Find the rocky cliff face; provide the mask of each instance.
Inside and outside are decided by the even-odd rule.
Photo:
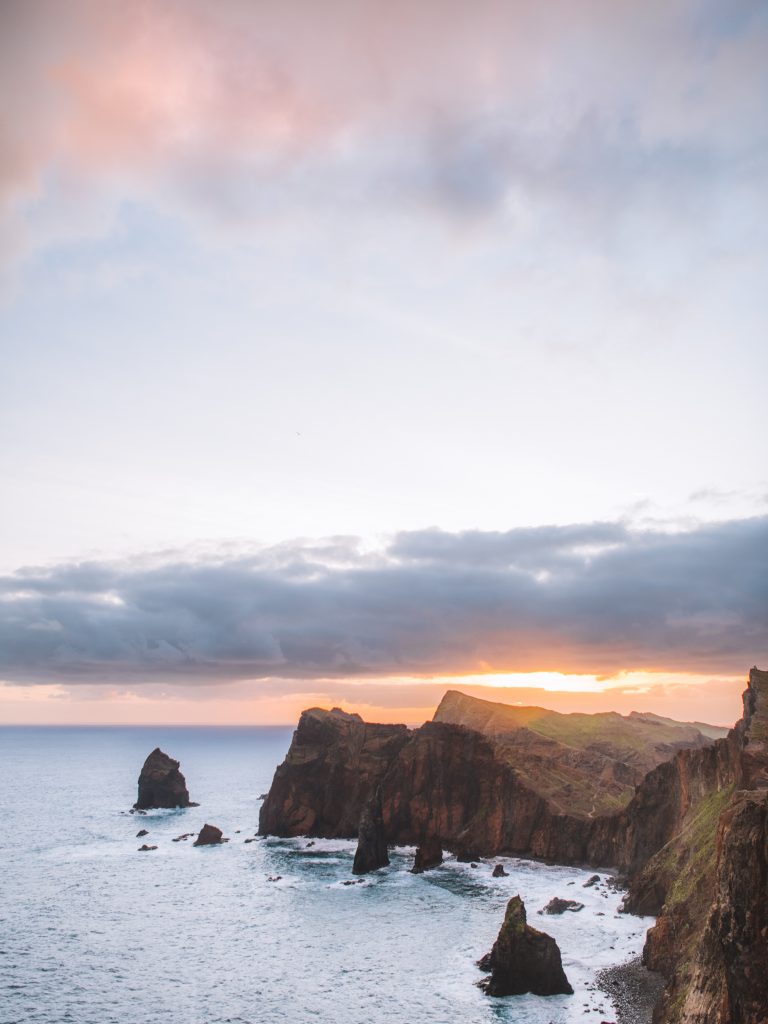
[[[361,815],[375,788],[380,785],[384,826],[389,843],[418,845],[426,836],[440,841],[450,850],[471,849],[476,857],[502,852],[572,862],[586,859],[591,822],[556,813],[541,796],[524,784],[487,737],[462,727],[431,722],[412,732],[401,726],[369,725],[356,715],[314,709],[303,713],[285,761],[278,767],[269,793],[262,806],[259,825],[260,833],[287,836],[353,837],[358,834]]]
[[[442,721],[429,722],[419,729],[364,723],[359,716],[313,708],[303,713],[285,761],[279,766],[259,817],[261,834],[352,837],[358,834],[361,815],[376,786],[380,786],[385,830],[389,843],[418,844],[428,835],[460,854],[465,849],[474,857],[504,853],[568,863],[616,864],[631,872],[671,838],[691,795],[675,769],[663,764],[634,797],[621,818],[585,810],[601,802],[593,795],[602,789],[614,804],[616,793],[624,791],[625,781],[614,788],[620,764],[585,750],[569,749],[522,728],[511,733],[491,734]],[[504,706],[459,695],[461,702],[451,704],[441,717],[460,711],[466,718],[474,701],[481,717]],[[685,754],[716,765],[710,746],[685,750]],[[680,807],[669,796],[678,791]]]
[[[727,739],[717,741],[703,749],[681,751],[670,761],[657,767],[636,787],[635,794],[626,809],[617,814],[596,819],[591,831],[588,847],[588,860],[595,863],[614,864],[628,877],[635,877],[654,855],[674,839],[698,812],[702,801],[733,786],[740,772],[740,756],[741,744],[736,730],[732,730]],[[663,901],[666,882],[662,882],[659,899],[650,898],[636,908],[638,912],[657,913]]]
[[[753,668],[744,697],[744,716],[726,739],[718,742],[707,758],[679,755],[667,769],[672,781],[669,805],[662,816],[670,837],[631,878],[628,909],[661,915],[649,933],[643,957],[649,966],[667,975],[668,983],[654,1018],[657,1024],[766,1024],[768,1013],[768,835],[768,674]],[[636,835],[642,832],[642,817],[635,820]]]
[[[260,833],[287,836],[305,835],[328,838],[357,836],[362,812],[393,760],[409,740],[409,731],[405,725],[382,725],[365,723],[359,716],[338,710],[310,709],[302,713],[286,759],[277,769],[269,792],[261,808],[259,827]]]
[[[483,856],[492,856],[500,852],[571,862],[585,859],[590,822],[557,813],[544,798],[523,782],[489,739],[474,731],[458,726],[432,722],[417,730],[391,763],[382,781],[383,814],[390,841],[398,843],[419,843],[424,836],[437,836],[451,850],[470,849]]]

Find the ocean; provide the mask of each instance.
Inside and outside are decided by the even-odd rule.
[[[609,997],[593,988],[596,970],[637,957],[651,921],[617,913],[621,895],[605,887],[582,888],[592,872],[501,857],[510,877],[493,879],[487,862],[474,869],[449,858],[441,868],[415,877],[409,871],[413,850],[396,849],[390,867],[349,886],[355,842],[261,839],[246,843],[257,831],[260,800],[290,743],[290,728],[26,728],[0,728],[1,824],[0,828],[0,1019],[3,1024],[426,1024],[566,1024],[617,1019]],[[492,946],[508,900],[518,892],[524,898],[530,923],[556,937],[574,996],[490,998],[479,990],[476,960]],[[129,815],[143,758],[157,745],[179,761],[196,808]],[[232,841],[219,847],[193,848],[190,840],[172,843],[174,836],[197,831],[206,822],[219,826]],[[554,918],[536,913],[555,895],[580,900],[585,909]],[[137,853],[142,842],[158,846],[153,852]]]

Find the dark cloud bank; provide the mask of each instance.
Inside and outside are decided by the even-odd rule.
[[[367,553],[356,538],[337,538],[321,544],[291,543],[244,556],[213,560],[118,564],[93,562],[23,570],[0,579],[0,678],[25,682],[139,680],[211,681],[238,678],[312,678],[458,672],[552,670],[610,673],[622,669],[739,673],[765,658],[768,647],[768,517],[701,526],[686,532],[635,531],[616,523],[450,534],[434,529],[396,534],[383,552]]]

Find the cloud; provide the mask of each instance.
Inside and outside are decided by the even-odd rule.
[[[599,0],[538,4],[530,0],[409,4],[334,0],[330,3],[173,0],[160,4],[147,0],[6,0],[0,13],[0,95],[5,99],[0,206],[5,234],[20,237],[48,195],[65,208],[97,183],[111,182],[117,196],[172,198],[227,223],[292,214],[297,208],[422,207],[460,218],[508,214],[516,224],[522,211],[536,208],[545,225],[564,216],[603,225],[656,209],[669,218],[701,215],[746,195],[759,202],[767,134],[761,101],[767,77],[768,22],[758,4],[683,0],[623,6]],[[48,229],[37,224],[38,241]]]
[[[738,673],[765,656],[768,636],[768,517],[702,526],[686,532],[636,531],[611,523],[450,534],[436,529],[397,534],[380,553],[364,553],[355,538],[333,538],[330,542],[284,544],[246,555],[192,561],[64,564],[44,569],[24,569],[0,579],[0,676],[18,682],[146,680],[312,679],[546,670],[610,674],[623,670]]]

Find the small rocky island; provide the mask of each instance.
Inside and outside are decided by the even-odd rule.
[[[138,781],[138,797],[133,810],[144,810],[166,808],[184,808],[196,805],[191,802],[185,779],[179,769],[181,764],[165,753],[158,747],[149,754],[144,763]]]
[[[491,973],[480,985],[487,994],[493,996],[504,996],[528,993],[544,996],[574,993],[563,970],[560,951],[554,938],[527,925],[526,909],[522,900],[518,894],[509,901],[501,929],[491,951],[478,962],[480,969]]]
[[[193,844],[196,847],[222,844],[224,841],[222,830],[215,826],[205,823]]]

